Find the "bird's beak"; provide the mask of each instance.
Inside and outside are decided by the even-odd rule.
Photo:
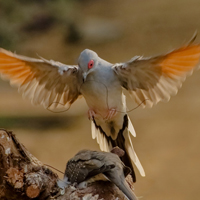
[[[83,75],[83,82],[85,82],[87,77],[87,72],[84,72]]]

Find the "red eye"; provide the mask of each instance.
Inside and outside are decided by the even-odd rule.
[[[88,69],[91,69],[93,67],[94,63],[93,59],[92,61],[91,59],[88,63]]]

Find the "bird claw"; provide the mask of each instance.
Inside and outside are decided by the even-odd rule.
[[[117,110],[114,108],[110,109],[109,109],[107,114],[104,119],[105,120],[109,120],[113,118],[117,113]]]
[[[89,120],[93,120],[93,119],[96,115],[97,114],[93,111],[95,110],[89,109],[88,112],[88,118]]]
[[[109,120],[113,118],[117,113],[117,110],[114,108],[110,108],[112,109],[109,109],[107,114],[104,118],[102,117],[104,120]],[[98,118],[99,116],[94,110],[90,109],[88,111],[88,118],[89,120],[93,120],[94,118]]]

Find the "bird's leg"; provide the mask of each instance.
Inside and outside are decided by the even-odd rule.
[[[88,119],[91,120],[94,118],[95,118],[96,114],[94,110],[90,109],[88,111]]]
[[[113,118],[117,113],[117,110],[114,108],[110,108],[112,109],[109,109],[107,114],[104,118],[104,120],[109,120]]]

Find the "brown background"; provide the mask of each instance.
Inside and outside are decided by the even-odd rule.
[[[22,1],[11,1],[0,7],[0,46],[24,55],[36,57],[36,53],[48,59],[53,59],[69,64],[75,64],[80,53],[84,48],[89,48],[97,52],[99,56],[113,63],[125,61],[136,55],[143,55],[148,56],[163,53],[178,47],[191,38],[196,29],[200,32],[200,0],[136,0],[128,0],[124,1],[116,0],[87,0],[70,2],[58,1],[57,5],[48,2],[30,4]],[[188,78],[176,96],[167,103],[160,103],[151,109],[138,108],[129,114],[137,133],[137,138],[133,138],[134,147],[146,171],[146,177],[142,178],[137,172],[137,182],[135,186],[135,193],[144,200],[199,200],[200,196],[200,78],[200,72],[196,71],[192,76]],[[0,126],[14,131],[17,136],[32,153],[43,162],[64,171],[66,162],[78,151],[85,148],[99,150],[95,140],[91,139],[90,123],[87,117],[87,107],[83,99],[77,100],[67,113],[55,114],[45,110],[42,106],[35,107],[27,100],[23,100],[16,88],[11,88],[7,82],[0,81]],[[36,28],[29,29],[31,25],[44,14],[50,20],[53,15],[53,22],[43,30],[36,22]],[[77,35],[74,42],[66,39],[74,30]],[[128,100],[129,109],[136,105]],[[200,43],[200,35],[196,39]],[[9,12],[4,9],[12,8]],[[9,34],[5,34],[7,30]]]

